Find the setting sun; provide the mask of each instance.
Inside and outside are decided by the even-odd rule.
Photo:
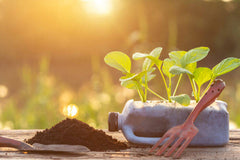
[[[81,1],[85,2],[86,8],[87,11],[93,13],[101,14],[104,15],[110,13],[111,9],[111,5],[110,0],[83,0]]]

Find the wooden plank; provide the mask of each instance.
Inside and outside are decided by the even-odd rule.
[[[3,137],[11,138],[22,141],[25,139],[31,138],[37,131],[42,131],[38,129],[30,130],[21,130],[15,129],[17,130],[0,130],[0,136],[5,136]]]
[[[240,129],[236,129],[234,130],[230,130],[229,135],[229,139],[232,140],[240,140]]]
[[[22,158],[29,159],[86,159],[132,159],[168,159],[170,158],[156,156],[148,153],[150,146],[146,147],[137,147],[136,145],[132,145],[132,148],[124,150],[117,152],[113,151],[99,152],[88,152],[81,154],[77,155],[69,154],[25,154],[13,149],[14,150],[8,151],[4,150],[4,148],[0,148],[0,159],[24,159]],[[232,130],[228,133],[230,133],[230,139],[229,144],[223,147],[195,147],[187,148],[181,158],[182,160],[189,159],[218,159],[222,160],[227,159],[240,159],[240,129],[236,130]],[[5,136],[11,138],[15,138],[19,140],[23,140],[32,137],[38,130],[10,130],[6,131],[0,131],[0,136]],[[106,133],[121,141],[126,142],[126,140],[121,132],[106,132]]]

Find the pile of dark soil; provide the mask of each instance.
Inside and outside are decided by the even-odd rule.
[[[25,141],[30,144],[36,143],[47,144],[62,144],[79,145],[83,145],[89,148],[90,150],[95,151],[100,151],[113,150],[117,151],[123,149],[127,149],[128,147],[125,143],[117,141],[118,140],[114,139],[110,136],[105,134],[102,130],[98,130],[91,127],[87,124],[80,121],[76,119],[71,119],[67,118],[49,129],[46,129],[40,132],[37,132],[34,137],[31,138]]]

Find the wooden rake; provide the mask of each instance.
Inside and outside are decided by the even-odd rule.
[[[215,100],[220,94],[225,87],[225,82],[219,79],[215,80],[209,89],[204,96],[203,96],[194,109],[190,114],[183,124],[174,127],[168,130],[158,142],[154,145],[150,151],[151,152],[153,152],[158,146],[162,144],[165,139],[166,141],[157,152],[156,155],[162,155],[170,145],[172,145],[171,146],[168,151],[163,155],[167,157],[171,155],[178,146],[179,148],[173,156],[173,158],[179,158],[182,153],[184,150],[190,143],[194,137],[198,132],[198,128],[194,125],[194,122],[201,111],[214,102]],[[175,141],[174,145],[172,143]]]

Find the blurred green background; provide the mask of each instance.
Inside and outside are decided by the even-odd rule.
[[[210,48],[210,53],[207,58],[200,62],[198,66],[206,66],[211,68],[226,57],[240,57],[240,1],[228,0],[121,0],[45,0],[38,1],[31,0],[0,0],[0,129],[9,129],[48,128],[68,116],[73,116],[97,128],[107,128],[107,122],[108,112],[113,111],[121,112],[126,101],[133,98],[139,100],[136,92],[122,87],[118,81],[121,74],[104,64],[103,59],[108,52],[116,50],[124,52],[130,56],[136,51],[149,53],[153,49],[160,46],[164,49],[161,56],[163,58],[167,57],[169,51],[176,50],[187,50],[201,46],[206,46]],[[221,77],[226,82],[227,86],[219,99],[227,102],[231,121],[240,128],[240,70],[239,68]],[[162,84],[154,80],[151,84],[156,91],[162,93]],[[189,92],[191,87],[182,86],[182,92]],[[150,95],[151,100],[156,97]],[[135,68],[139,65],[135,63]]]

